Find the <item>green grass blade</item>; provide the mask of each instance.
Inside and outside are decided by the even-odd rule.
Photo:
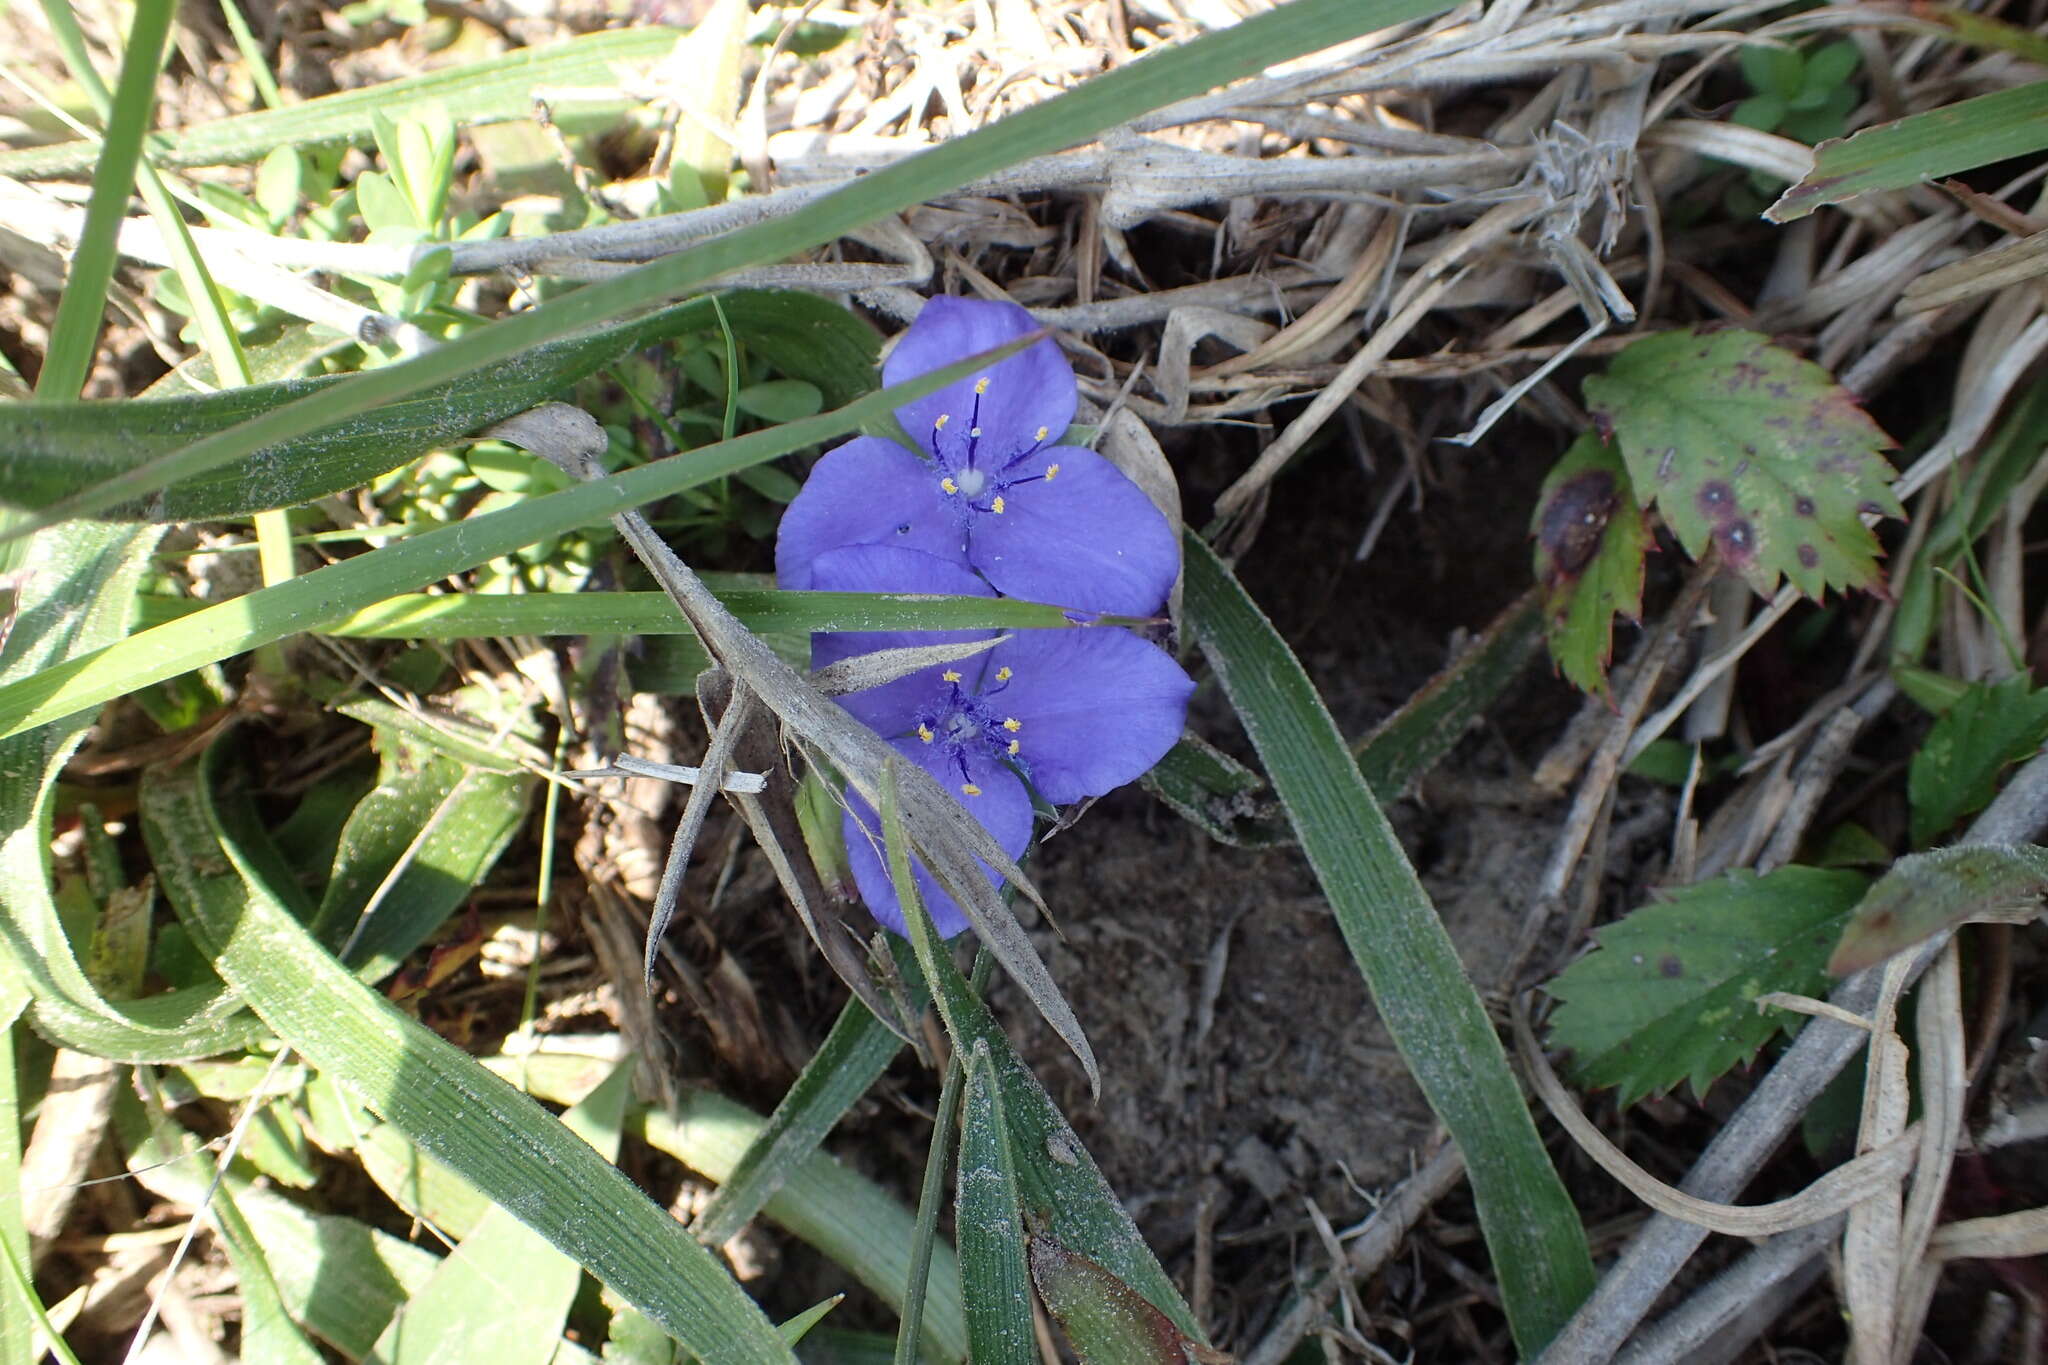
[[[956,1186],[957,1237],[974,1365],[1037,1365],[1039,1358],[1033,1324],[1032,1289],[1025,1261],[1025,1232],[1021,1218],[1019,1186],[999,1084],[986,1045],[978,1042],[968,1060]]]
[[[370,1357],[384,1365],[433,1365],[438,1361],[475,1360],[501,1365],[550,1365],[577,1290],[581,1268],[502,1205],[494,1206],[387,1325]],[[607,1161],[616,1161],[623,1117],[630,1095],[633,1061],[629,1058],[561,1120]]]
[[[669,51],[680,32],[674,29],[636,26],[577,38],[548,48],[527,48],[449,69],[316,98],[290,107],[223,118],[149,139],[149,152],[157,165],[169,167],[227,164],[258,160],[276,147],[343,142],[367,145],[372,137],[372,115],[380,109],[392,115],[428,102],[440,104],[458,124],[477,125],[531,117],[536,89],[616,86],[620,64],[656,61]],[[69,175],[94,168],[97,146],[89,141],[77,141],[0,153],[0,175],[29,179]],[[613,118],[624,101],[611,102],[602,116]]]
[[[357,609],[473,567],[504,553],[850,431],[902,403],[972,372],[976,359],[971,357],[826,413],[746,435],[445,526],[197,612],[0,688],[0,738],[45,721],[70,715],[149,684],[303,631],[317,631]]]
[[[739,1232],[815,1152],[845,1113],[880,1077],[903,1044],[858,998],[850,998],[824,1041],[726,1179],[692,1223],[692,1233],[708,1246],[719,1246]],[[921,999],[912,1008],[922,1009]]]
[[[400,594],[361,609],[322,629],[321,633],[356,638],[447,640],[506,636],[685,635],[693,631],[668,594],[645,591],[469,595]],[[1074,626],[1061,608],[1013,599],[731,588],[716,591],[720,599],[755,633],[988,629],[1060,629]],[[137,627],[148,628],[190,617],[208,605],[195,599],[145,596],[138,601]]]
[[[0,1273],[0,1365],[31,1365],[33,1359],[34,1315],[41,1309],[30,1284],[11,1269],[29,1265],[29,1243],[23,1217],[25,1207],[20,1188],[23,1124],[20,1104],[19,1057],[15,1033],[29,1000],[27,992],[0,981],[0,1246],[11,1261],[7,1273]]]
[[[1785,191],[1763,216],[1780,224],[1865,193],[1910,187],[1937,178],[2048,149],[2048,81],[2038,81],[1907,116],[1857,132],[1847,138],[1822,142],[1815,150],[1815,166],[1803,180]]]
[[[1207,544],[1192,533],[1185,538],[1185,608],[1195,636],[1237,710],[1286,809],[1378,1009],[1423,1092],[1464,1153],[1494,1271],[1517,1343],[1525,1356],[1535,1356],[1593,1287],[1592,1267],[1579,1218],[1543,1147],[1497,1035],[1428,898],[1321,699],[1287,645]]]
[[[613,1166],[528,1098],[369,990],[312,939],[255,874],[215,817],[209,773],[223,747],[216,743],[201,762],[149,774],[141,797],[159,833],[151,849],[160,878],[183,891],[176,899],[183,922],[229,984],[308,1062],[343,1081],[370,1107],[621,1294],[703,1358],[740,1365],[791,1360],[774,1328],[718,1262]]]
[[[155,84],[175,5],[169,0],[138,0],[104,135],[94,148],[93,184],[83,231],[71,263],[36,390],[40,398],[71,398],[79,393],[90,370],[117,255],[116,239],[134,183],[144,137],[153,113]],[[76,76],[91,89],[98,79],[80,51]],[[68,6],[59,5],[66,11],[53,26],[61,33],[69,19]]]
[[[893,1308],[904,1302],[913,1220],[901,1203],[870,1181],[820,1151],[802,1162],[763,1207],[764,1216],[827,1256]],[[685,1093],[672,1111],[646,1110],[629,1119],[628,1131],[707,1178],[722,1183],[765,1130],[765,1120],[743,1106],[704,1090]],[[967,1352],[958,1263],[950,1245],[935,1246],[924,1318],[926,1349],[935,1360],[961,1361]],[[554,1102],[566,1104],[581,1096],[603,1071],[588,1058],[544,1055],[491,1059],[493,1069],[519,1079],[531,1093]]]
[[[1075,144],[1152,109],[1348,38],[1449,8],[1448,0],[1296,0],[1281,7],[1102,75],[1077,89],[867,175],[789,215],[735,231],[491,324],[423,355],[321,388],[221,433],[200,440],[151,467],[114,478],[23,519],[28,529],[115,506],[169,484],[514,358],[540,345],[701,287],[727,271],[775,261],[831,241],[890,213],[942,196],[1002,167]]]

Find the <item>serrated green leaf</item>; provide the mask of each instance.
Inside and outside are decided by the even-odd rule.
[[[1966,816],[1983,808],[1996,792],[1998,775],[2010,764],[2035,753],[2048,738],[2048,689],[2035,691],[2026,677],[2016,676],[1994,684],[1971,684],[1942,712],[1910,761],[1907,791],[1914,845],[1925,846]]]
[[[2037,915],[2042,895],[2048,891],[2048,850],[2034,845],[1976,845],[1951,847],[1903,857],[1864,894],[1827,965],[1827,972],[1840,976],[1876,964],[1938,933],[1972,921],[2023,923]]]
[[[1710,545],[1761,594],[1770,596],[1782,576],[1816,601],[1827,588],[1882,588],[1878,540],[1861,522],[1862,514],[1904,515],[1889,483],[1894,471],[1880,453],[1893,443],[1826,371],[1753,332],[1682,330],[1643,338],[1616,355],[1606,374],[1586,379],[1585,396],[1596,421],[1619,445],[1638,499],[1655,506],[1689,554],[1699,558]]]
[[[1861,874],[1794,865],[1760,876],[1744,871],[1674,891],[1668,900],[1646,905],[1597,933],[1598,947],[1554,979],[1546,989],[1562,1002],[1551,1018],[1551,1045],[1572,1051],[1571,1071],[1583,1085],[1618,1087],[1623,1105],[1688,1080],[1701,1095],[1719,1077],[1752,1057],[1777,1030],[1795,1031],[1800,1016],[1783,1011],[1759,1012],[1751,1002],[1769,991],[1825,994],[1827,952],[1868,884]]]
[[[1652,537],[1620,456],[1589,432],[1575,441],[1545,479],[1531,526],[1534,543],[1534,571],[1541,592],[1544,624],[1552,658],[1565,677],[1583,691],[1607,697],[1613,616],[1640,618],[1645,564]]]

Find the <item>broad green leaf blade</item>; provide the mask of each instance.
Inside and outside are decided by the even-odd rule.
[[[802,1162],[763,1207],[763,1215],[824,1254],[893,1307],[900,1307],[905,1293],[913,1219],[903,1205],[869,1180],[820,1152]],[[707,1091],[688,1091],[672,1111],[636,1110],[627,1130],[706,1178],[721,1183],[733,1174],[741,1158],[765,1131],[765,1120],[743,1106]],[[968,1353],[958,1266],[951,1246],[935,1247],[924,1317],[926,1349],[937,1359],[960,1362]],[[606,1065],[586,1059],[544,1055],[491,1059],[490,1066],[501,1074],[517,1077],[529,1092],[553,1102],[568,1103],[585,1094]]]
[[[468,569],[532,543],[832,437],[843,435],[912,397],[936,389],[971,368],[965,361],[864,397],[828,414],[753,433],[469,518],[192,613],[97,651],[0,686],[0,738],[301,631],[316,631],[362,607]]]
[[[1939,849],[1900,858],[1863,896],[1825,968],[1830,975],[1841,976],[1878,963],[1938,933],[1971,922],[1987,921],[2024,923],[2038,914],[2042,895],[2048,891],[2048,850],[2034,845],[1982,845]]]
[[[638,349],[667,338],[717,330],[717,313],[700,298],[618,325],[536,347],[510,363],[432,386],[408,399],[382,404],[304,439],[287,441],[111,510],[162,522],[224,519],[291,505],[357,486],[431,450],[533,406]],[[138,470],[200,438],[221,433],[294,400],[350,382],[344,375],[173,397],[0,406],[0,488],[9,504],[36,509]],[[876,340],[866,325],[820,298],[782,291],[744,290],[721,296],[719,306],[747,345],[785,373],[802,376],[844,404],[871,388]]]
[[[1922,848],[1989,803],[1996,792],[1999,775],[2010,765],[2038,751],[2048,736],[2048,689],[2035,690],[2023,674],[1994,684],[1972,683],[1937,719],[1909,763],[1907,790],[1913,844]]]
[[[1669,900],[1645,906],[1597,932],[1598,949],[1569,966],[1546,989],[1563,1002],[1552,1016],[1551,1044],[1573,1051],[1572,1074],[1588,1086],[1618,1086],[1623,1105],[1688,1080],[1700,1095],[1723,1073],[1748,1061],[1778,1030],[1794,1031],[1801,1017],[1782,1010],[1757,1011],[1755,997],[1773,991],[1825,995],[1827,953],[1864,890],[1866,879],[1860,873],[1786,866],[1762,877],[1746,871],[1674,891]]]
[[[255,161],[277,147],[339,142],[368,144],[375,111],[396,112],[415,105],[438,104],[458,123],[474,125],[531,117],[536,88],[616,87],[622,65],[657,60],[672,47],[679,31],[655,26],[636,26],[584,36],[544,48],[529,48],[439,71],[312,99],[296,105],[207,121],[184,130],[152,136],[147,147],[154,163],[168,168]],[[93,168],[99,144],[81,141],[0,153],[0,175],[29,179],[70,175]],[[615,101],[605,117],[616,117],[619,105]]]
[[[121,504],[163,485],[216,467],[517,357],[541,345],[699,288],[725,272],[768,263],[823,245],[882,217],[941,196],[1018,161],[1071,146],[1162,105],[1359,35],[1449,9],[1448,0],[1298,0],[1092,79],[1080,88],[866,175],[787,215],[716,237],[608,280],[588,284],[527,312],[510,316],[405,362],[358,374],[183,448],[168,467],[109,480],[91,492],[37,512],[21,523],[27,529]]]
[[[1029,1259],[1033,1284],[1084,1365],[1182,1365],[1188,1358],[1185,1337],[1163,1313],[1095,1261],[1070,1250],[1051,1237],[1036,1233],[1030,1238]]]
[[[548,1365],[554,1357],[582,1269],[504,1206],[494,1206],[387,1325],[369,1358],[381,1365],[428,1365],[465,1360],[488,1361],[495,1365]],[[562,1123],[608,1161],[616,1160],[622,1120],[630,1095],[632,1058],[620,1062],[610,1077],[563,1116]]]
[[[0,770],[13,776],[0,786],[0,1002],[24,992],[34,997],[29,1018],[39,1032],[66,1046],[122,1061],[176,1061],[242,1047],[260,1030],[260,1022],[237,1015],[240,1005],[216,985],[172,991],[141,1001],[116,1002],[105,999],[89,978],[60,919],[48,880],[47,856],[53,793],[58,774],[83,732],[89,717],[78,715],[57,724],[0,739]],[[13,680],[122,636],[134,595],[161,532],[101,523],[88,523],[36,536],[29,544],[14,618],[0,660],[0,676]]]
[[[1782,576],[1816,601],[1827,588],[1881,590],[1877,538],[1861,521],[1863,514],[1904,515],[1889,484],[1894,472],[1880,452],[1893,444],[1827,371],[1753,332],[1684,330],[1643,337],[1615,356],[1606,374],[1585,380],[1585,398],[1599,428],[1618,442],[1637,498],[1656,507],[1688,553],[1699,558],[1710,545],[1763,596],[1771,596]]]
[[[682,613],[665,593],[645,591],[595,591],[582,593],[474,594],[400,594],[360,609],[320,633],[359,638],[447,640],[506,636],[655,635],[693,633]],[[718,597],[755,633],[983,629],[1060,629],[1074,626],[1062,608],[1013,599],[739,588],[718,590]],[[144,595],[138,602],[137,624],[145,629],[191,616],[208,605],[191,599]]]
[[[1025,1234],[1019,1207],[1019,1187],[1000,1090],[986,1046],[978,1042],[969,1060],[962,1106],[959,1159],[956,1175],[956,1223],[964,1295],[974,1365],[1037,1365],[1039,1357],[1034,1334],[1030,1283],[1025,1264]],[[1146,1304],[1151,1313],[1163,1323],[1166,1317]]]
[[[468,1236],[492,1208],[490,1200],[390,1124],[372,1120],[364,1125],[349,1150],[369,1177],[397,1207],[437,1233],[458,1240]]]
[[[208,1215],[221,1233],[235,1274],[236,1290],[242,1302],[241,1347],[243,1359],[287,1365],[322,1365],[323,1356],[303,1335],[289,1313],[260,1238],[240,1210],[235,1193],[225,1182],[205,1202]]]
[[[1617,613],[1633,621],[1640,618],[1645,564],[1652,536],[1620,456],[1590,432],[1575,441],[1545,480],[1532,522],[1535,575],[1541,591],[1543,619],[1552,658],[1565,677],[1583,691],[1607,697],[1613,619]]]
[[[1184,540],[1185,608],[1194,635],[1237,711],[1282,801],[1383,1020],[1431,1106],[1461,1146],[1510,1325],[1523,1355],[1535,1356],[1593,1287],[1592,1267],[1580,1221],[1546,1153],[1490,1021],[1420,883],[1317,692],[1288,646],[1205,541],[1190,533]]]
[[[347,944],[346,962],[366,980],[378,980],[395,969],[469,897],[523,823],[536,779],[525,773],[488,769],[427,748],[392,729],[380,728],[374,734],[382,762],[378,786],[359,804],[344,830],[312,932],[337,951]]]
[[[1936,178],[2048,149],[2048,81],[2036,81],[1863,129],[1847,138],[1818,145],[1813,170],[1772,204],[1764,215],[1769,221],[1784,223],[1861,194],[1910,187]]]
[[[156,78],[175,7],[171,0],[141,0],[136,7],[111,108],[103,108],[107,124],[93,164],[93,185],[83,229],[71,262],[37,384],[39,398],[73,399],[82,389],[95,353],[109,284],[117,261],[116,241],[134,185],[143,139],[154,112]],[[75,76],[99,89],[95,72],[89,67]]]
[[[221,831],[206,771],[219,744],[203,762],[149,775],[141,796],[163,834],[151,848],[161,877],[183,886],[180,917],[224,977],[284,1039],[318,1068],[344,1080],[371,1108],[620,1293],[701,1356],[723,1362],[787,1362],[791,1356],[773,1328],[714,1258],[582,1139],[465,1054],[390,1006],[342,967],[286,912]]]

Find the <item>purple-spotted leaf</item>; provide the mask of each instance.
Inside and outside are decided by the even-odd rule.
[[[1553,661],[1566,678],[1585,691],[1606,697],[1614,615],[1639,618],[1646,556],[1651,534],[1621,457],[1590,432],[1576,440],[1546,478],[1531,525],[1534,542],[1534,571],[1541,592],[1546,636]]]
[[[1893,443],[1827,371],[1752,332],[1684,330],[1646,337],[1617,354],[1605,375],[1586,379],[1585,399],[1601,431],[1617,441],[1639,498],[1654,504],[1688,553],[1699,558],[1710,545],[1762,595],[1773,594],[1782,576],[1816,601],[1827,588],[1883,590],[1878,541],[1861,519],[1864,514],[1904,515],[1889,484],[1894,472],[1881,453]]]
[[[2025,923],[2039,913],[2042,895],[2048,892],[2048,850],[2034,845],[1955,846],[1900,858],[1864,895],[1826,966],[1831,975],[1845,975],[1880,962],[1938,933],[1968,922]]]
[[[1753,1001],[1769,991],[1824,994],[1826,955],[1862,895],[1867,880],[1856,872],[1785,866],[1761,877],[1741,871],[1671,892],[1669,899],[1642,907],[1598,932],[1598,949],[1578,960],[1545,988],[1562,1002],[1552,1017],[1551,1045],[1572,1051],[1571,1071],[1583,1085],[1619,1087],[1623,1105],[1687,1081],[1702,1095],[1716,1078],[1749,1060],[1779,1028],[1796,1029],[1800,1017],[1782,1010],[1759,1011]]]
[[[1162,1311],[1099,1263],[1070,1249],[1040,1232],[1029,1237],[1028,1256],[1031,1276],[1040,1298],[1061,1327],[1083,1365],[1186,1365],[1191,1360],[1214,1360],[1217,1355],[1190,1341]]]

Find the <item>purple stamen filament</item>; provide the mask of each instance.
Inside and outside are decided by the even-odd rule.
[[[1002,763],[1019,764],[1021,722],[988,704],[991,699],[1006,689],[1012,675],[1008,667],[1000,667],[993,676],[993,686],[971,692],[962,687],[962,674],[949,668],[942,675],[943,688],[931,704],[920,710],[913,732],[923,743],[939,745],[945,764],[958,772],[958,790],[969,797],[981,795],[981,789],[972,779],[967,762],[971,755]]]

